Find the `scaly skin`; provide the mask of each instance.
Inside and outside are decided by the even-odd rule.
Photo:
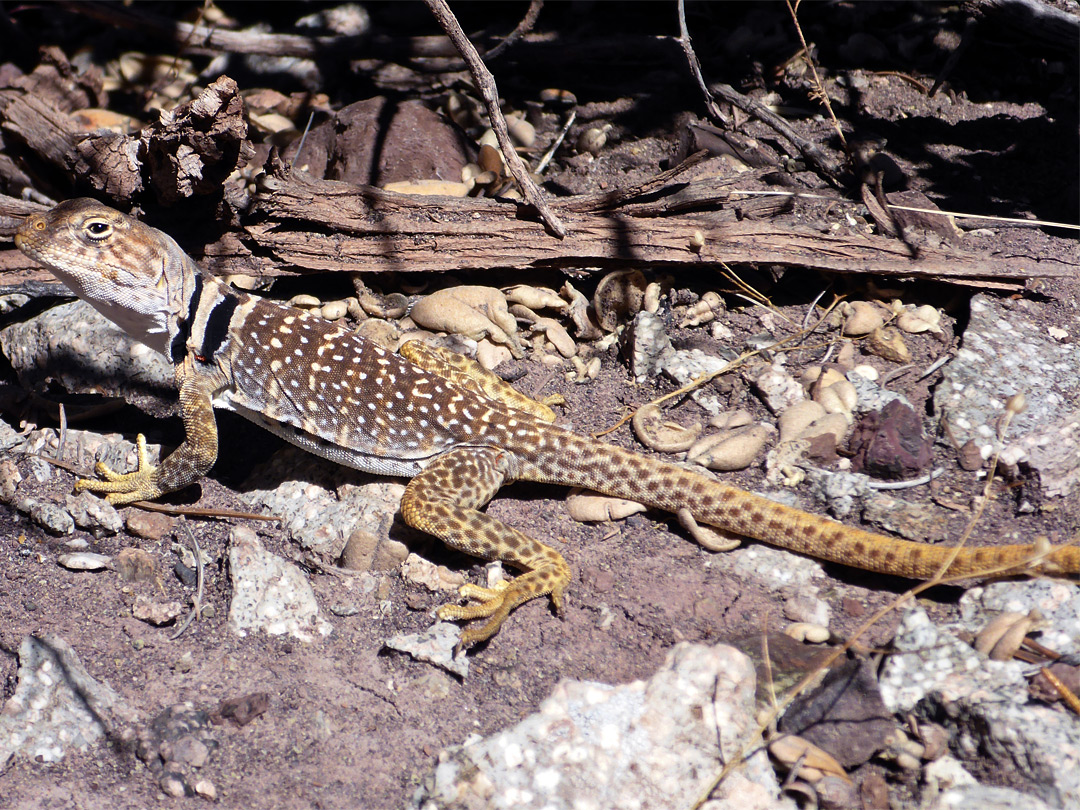
[[[547,594],[558,608],[572,575],[559,552],[479,511],[505,483],[522,480],[578,486],[692,516],[697,522],[824,560],[901,577],[928,579],[941,571],[954,549],[909,542],[863,531],[771,501],[679,467],[574,434],[551,424],[554,414],[465,357],[413,342],[395,356],[334,324],[303,312],[235,291],[208,276],[165,234],[93,201],[66,201],[47,213],[29,217],[16,234],[16,245],[129,333],[169,356],[174,363],[187,438],[158,468],[140,458],[139,469],[126,475],[98,468],[106,481],[79,481],[78,487],[104,493],[114,505],[152,499],[197,481],[217,459],[217,429],[211,402],[214,398],[301,447],[359,470],[412,477],[400,506],[406,522],[473,556],[504,561],[525,572],[494,590],[467,584],[461,593],[473,603],[441,607],[441,618],[486,621],[463,632],[462,647],[494,636],[514,606]],[[977,576],[983,573],[1080,573],[1080,548],[1015,545],[961,550],[944,573],[948,576]]]

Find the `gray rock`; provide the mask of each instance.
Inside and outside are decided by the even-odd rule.
[[[461,636],[461,626],[448,622],[437,622],[425,631],[415,634],[401,634],[386,640],[385,644],[387,648],[406,653],[418,660],[434,664],[462,678],[468,677],[469,661],[465,655],[455,656],[455,648]]]
[[[389,532],[404,492],[404,485],[396,481],[364,475],[353,470],[330,463],[294,447],[286,447],[274,455],[269,461],[255,469],[243,487],[245,501],[256,509],[261,507],[280,517],[291,538],[304,548],[313,551],[329,564],[336,564],[353,532],[360,528],[376,537],[380,546],[389,544]]]
[[[923,766],[922,780],[925,788],[921,797],[925,805],[941,794],[953,788],[978,784],[974,777],[965,769],[960,761],[951,755],[947,754],[937,759],[927,763]]]
[[[17,373],[21,383],[30,388],[41,386],[49,379],[59,381],[68,391],[98,393],[104,391],[141,405],[150,400],[159,403],[176,398],[174,370],[166,357],[133,339],[82,300],[49,309],[28,321],[14,324],[0,331],[0,346]]]
[[[105,534],[114,535],[123,529],[123,521],[118,511],[102,497],[84,491],[74,496],[66,496],[65,503],[77,526],[86,530],[98,536]]]
[[[87,673],[73,649],[62,639],[52,634],[39,637],[26,636],[19,647],[18,685],[0,713],[0,763],[6,762],[12,755],[49,762],[59,761],[69,751],[85,749],[107,734],[117,738],[124,727],[136,721],[136,715],[108,685],[95,680]]]
[[[957,701],[974,694],[985,696],[993,695],[995,700],[1007,700],[1023,704],[1027,701],[1027,686],[1024,677],[1024,666],[1019,662],[990,661],[950,632],[935,625],[922,608],[914,606],[904,613],[894,641],[895,654],[889,657],[883,670],[881,680],[882,698],[891,712],[907,712],[934,693],[942,693],[946,700]]]
[[[21,498],[17,498],[14,505],[20,511],[28,515],[32,521],[51,533],[57,535],[64,535],[71,534],[75,528],[75,522],[72,516],[66,510],[54,503],[31,496],[26,496]]]
[[[643,382],[662,373],[681,385],[685,385],[705,374],[710,374],[720,370],[729,363],[726,359],[705,353],[698,349],[684,350],[675,350],[666,334],[663,320],[654,314],[644,311],[638,313],[627,332],[626,352],[629,357],[631,370],[637,382]],[[691,397],[704,409],[712,415],[717,415],[725,409],[725,404],[716,396],[710,392],[707,386],[693,390]]]
[[[653,313],[642,311],[637,314],[626,334],[627,345],[626,352],[629,357],[631,371],[636,381],[640,383],[659,375],[664,362],[675,352],[665,331],[662,319]]]
[[[0,460],[0,501],[9,505],[13,504],[16,497],[17,488],[23,479],[14,459],[8,457]],[[1,419],[0,424],[6,424]]]
[[[871,491],[869,477],[861,473],[843,472],[833,472],[825,470],[811,469],[805,473],[812,495],[819,501],[825,504],[828,511],[838,517],[845,517],[851,514],[861,502]]]
[[[663,373],[683,387],[704,376],[714,374],[729,365],[729,361],[715,355],[707,354],[699,349],[674,351],[663,360],[662,369]],[[713,417],[725,411],[727,407],[726,401],[712,393],[708,385],[693,389],[690,395],[695,402]]]
[[[6,421],[0,420],[0,452],[9,450],[23,443],[24,437],[10,425]]]
[[[319,609],[311,585],[297,566],[265,550],[253,530],[245,526],[239,526],[231,530],[229,560],[233,587],[228,623],[230,630],[242,638],[252,631],[261,630],[272,636],[288,634],[302,641],[312,642],[316,634],[326,636],[332,631],[332,626],[319,616]]]
[[[1051,498],[1066,496],[1076,491],[1080,485],[1080,410],[1076,410],[1054,421],[1035,429],[1009,444],[1002,453],[999,461],[1011,467],[1016,465],[1024,477],[1037,483],[1042,497]]]
[[[945,368],[942,383],[935,392],[935,411],[942,414],[949,435],[958,447],[974,439],[984,460],[990,457],[997,445],[996,431],[1008,398],[1021,392],[1026,397],[1026,409],[1012,419],[1001,456],[1006,465],[1025,464],[1038,475],[1043,494],[1048,497],[1062,497],[1080,488],[1080,415],[1075,404],[1080,401],[1080,343],[1059,341],[1050,335],[1039,313],[1043,305],[1028,300],[1005,301],[980,293],[972,298],[970,322],[963,336],[963,347]],[[1074,314],[1056,325],[1074,336],[1080,335],[1080,315]]]
[[[844,376],[854,385],[856,392],[856,404],[853,413],[862,414],[880,411],[892,401],[898,400],[911,407],[910,401],[900,393],[885,388],[855,372],[849,372]]]
[[[923,503],[907,501],[882,492],[873,492],[864,500],[863,518],[878,527],[912,541],[928,543],[940,542],[948,536],[947,525],[939,511],[934,506]]]
[[[803,387],[784,366],[780,359],[761,371],[753,380],[754,389],[768,409],[775,414],[779,414],[796,403],[806,399],[806,393]]]
[[[341,567],[357,571],[397,571],[409,556],[408,546],[401,542],[377,535],[363,528],[355,528],[348,537],[340,558]]]
[[[735,571],[752,577],[770,590],[776,590],[793,585],[805,590],[816,580],[822,580],[825,576],[822,563],[811,558],[761,544],[753,543],[730,553]]]
[[[742,653],[723,645],[713,647],[682,643],[672,649],[660,670],[649,680],[614,686],[592,682],[562,681],[537,712],[506,731],[441,752],[438,764],[414,797],[413,807],[427,809],[469,807],[559,810],[622,808],[653,810],[691,806],[727,761],[735,758],[754,729],[754,667]],[[779,787],[763,750],[759,748],[724,780],[717,790],[718,807],[792,808],[790,800],[777,798]]]
[[[927,717],[950,717],[957,731],[954,751],[961,760],[986,764],[988,756],[994,770],[1015,783],[1023,783],[1052,807],[1080,807],[1080,723],[1062,711],[1030,701],[1024,663],[1017,661],[1001,662],[988,660],[948,631],[934,626],[920,607],[912,607],[905,613],[895,640],[896,653],[888,658],[880,683],[886,706],[893,711],[917,711]]]
[[[1029,794],[1008,788],[986,786],[978,784],[955,787],[943,792],[937,796],[933,803],[928,806],[928,810],[1020,810],[1050,810],[1057,805],[1050,805]]]

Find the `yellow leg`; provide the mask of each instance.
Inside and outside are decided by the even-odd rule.
[[[95,465],[96,472],[106,480],[102,481],[87,479],[81,479],[76,482],[76,491],[88,490],[92,492],[106,493],[106,500],[113,505],[120,505],[142,500],[150,500],[161,495],[162,491],[155,480],[159,468],[151,464],[148,460],[145,435],[137,434],[138,463],[136,471],[129,473],[117,473],[101,461]]]
[[[147,460],[145,438],[141,434],[137,437],[138,467],[133,473],[120,474],[100,462],[95,470],[107,480],[99,481],[84,479],[77,482],[76,488],[106,494],[106,500],[113,505],[121,505],[139,501],[149,501],[192,484],[204,475],[216,461],[218,444],[216,421],[212,407],[212,392],[216,384],[215,379],[192,368],[190,358],[177,368],[180,408],[186,435],[184,442],[156,467]]]
[[[463,388],[503,403],[513,409],[526,412],[547,422],[553,422],[557,416],[548,405],[532,399],[518,391],[509,384],[471,359],[438,346],[433,346],[417,340],[407,342],[400,347],[399,354],[423,370],[436,374]],[[550,404],[561,404],[560,397]]]
[[[476,602],[468,605],[445,605],[438,610],[439,618],[454,620],[488,619],[482,626],[465,630],[458,645],[464,648],[494,636],[513,608],[533,598],[550,595],[556,610],[561,609],[562,596],[571,578],[569,566],[557,551],[477,510],[491,499],[505,481],[512,480],[513,458],[508,453],[492,448],[460,448],[438,457],[409,483],[402,501],[402,514],[408,524],[438,537],[450,547],[481,558],[502,560],[526,573],[491,589],[472,585],[463,586],[459,593]]]

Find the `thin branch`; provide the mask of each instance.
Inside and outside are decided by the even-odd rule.
[[[192,610],[173,635],[169,637],[170,641],[178,639],[185,631],[192,621],[199,617],[203,606],[205,576],[201,550],[194,533],[186,521],[182,521],[181,525],[185,532],[193,548],[197,575],[197,586],[196,593],[192,599]]]
[[[424,0],[463,58],[485,103],[491,123],[509,170],[527,201],[536,208],[552,234],[561,239],[567,235],[566,228],[550,207],[537,186],[533,182],[510,139],[505,120],[499,106],[497,89],[494,78],[481,59],[477,51],[465,34],[445,0]]]
[[[842,144],[847,148],[847,142],[836,116],[832,109],[825,87],[818,73],[808,45],[807,44],[797,17],[797,8],[799,0],[795,0],[795,5],[792,4],[792,0],[786,0],[787,6],[792,17],[794,26],[800,42],[802,46],[805,59],[810,68],[817,93],[821,101],[825,107]]]
[[[733,105],[758,118],[791,142],[800,153],[830,179],[836,180],[843,171],[843,163],[834,159],[816,144],[799,135],[786,121],[759,102],[740,93],[726,83],[718,83],[710,86],[711,92],[715,93]]]
[[[531,0],[530,5],[524,17],[510,34],[498,44],[485,53],[484,59],[489,62],[499,58],[506,50],[532,29],[543,6],[543,0]]]
[[[728,126],[730,121],[717,104],[704,79],[699,61],[693,48],[685,17],[684,0],[678,0],[677,6],[680,32],[679,42],[683,50],[692,73],[702,92],[709,115]]]

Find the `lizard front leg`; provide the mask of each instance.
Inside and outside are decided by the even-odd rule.
[[[216,461],[218,449],[216,421],[211,402],[217,383],[214,374],[197,367],[196,362],[189,356],[177,367],[176,374],[179,390],[179,401],[186,434],[184,442],[158,466],[151,465],[147,460],[145,436],[138,434],[137,441],[139,462],[136,471],[124,474],[115,472],[100,461],[95,468],[106,481],[83,479],[77,482],[76,489],[104,493],[109,504],[120,505],[145,500],[152,500],[164,494],[181,489],[200,479]]]
[[[458,646],[465,648],[494,635],[513,609],[526,601],[549,594],[557,610],[561,609],[561,598],[571,578],[570,568],[557,551],[477,510],[492,498],[505,481],[512,480],[513,456],[501,450],[481,447],[455,449],[437,458],[409,483],[400,507],[406,523],[438,537],[450,547],[481,558],[500,560],[526,572],[494,589],[467,584],[460,589],[461,595],[477,601],[468,605],[446,605],[438,609],[438,618],[454,620],[488,619],[483,625],[463,632]]]

